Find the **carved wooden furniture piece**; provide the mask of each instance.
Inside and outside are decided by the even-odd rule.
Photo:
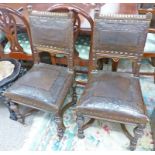
[[[73,17],[74,21],[73,20],[74,26],[74,42],[76,42],[77,38],[79,35],[81,31],[81,24],[82,22],[80,17],[83,17],[81,18],[87,20],[87,22],[88,22],[90,26],[90,31],[91,29],[89,36],[90,34],[90,38],[92,38],[93,19],[92,19],[90,15],[88,14],[82,9],[72,4],[73,5],[65,4],[56,4],[54,5],[53,5],[47,9],[48,11],[53,12],[69,12],[69,11],[73,13]],[[75,49],[75,60],[74,58],[75,65],[80,65],[81,63],[81,66],[88,66],[88,60],[84,60],[83,58],[79,58],[79,54],[76,48]],[[61,61],[60,57],[58,60],[57,58],[57,62]],[[91,47],[91,43],[90,46],[90,53],[92,48]],[[62,62],[65,62],[63,59]]]
[[[152,65],[155,67],[155,9],[154,7],[151,9],[152,8],[148,9],[141,8],[138,10],[139,14],[146,14],[150,12],[151,13],[152,13],[153,18],[152,18],[150,26],[148,35],[147,36],[146,42],[144,50],[144,54],[143,57],[146,58],[150,58],[151,60]],[[148,73],[143,73],[141,74],[148,75],[153,75],[154,77],[154,84],[155,82],[155,69],[153,73],[147,72]]]
[[[145,106],[143,102],[139,80],[139,71],[141,59],[143,55],[143,51],[147,34],[147,33],[151,18],[151,14],[143,15],[117,15],[110,14],[104,15],[100,15],[96,12],[94,27],[93,47],[93,51],[91,57],[92,66],[90,68],[89,80],[84,92],[78,103],[76,108],[78,129],[78,138],[84,138],[84,130],[91,121],[92,123],[94,119],[103,119],[111,121],[118,122],[125,124],[135,124],[136,126],[134,129],[134,136],[130,136],[130,150],[135,150],[138,138],[142,136],[145,125],[148,121]],[[104,57],[112,58],[116,60],[119,58],[127,58],[132,60],[134,64],[133,74],[98,71],[96,70],[97,64],[97,60]],[[85,125],[85,117],[92,118]]]
[[[6,39],[5,43],[6,42],[3,46],[3,48],[1,45],[0,57],[7,58],[13,58],[23,60],[30,60],[34,59],[32,57],[33,50],[32,49],[32,43],[30,35],[30,31],[28,22],[24,16],[18,11],[20,10],[16,10],[6,7],[8,6],[0,6],[0,29],[4,34]],[[17,34],[21,31],[22,31],[21,34],[26,36],[28,39],[28,48],[24,49],[21,44],[19,40],[19,34]],[[19,21],[23,24],[22,25],[18,25],[18,21]]]
[[[57,125],[57,133],[60,139],[63,137],[64,130],[65,128],[63,122],[62,116],[63,106],[64,100],[69,90],[72,86],[74,79],[73,54],[74,54],[73,49],[73,19],[71,13],[60,13],[42,12],[33,10],[29,6],[29,23],[30,21],[32,39],[34,54],[34,61],[35,63],[31,69],[23,76],[19,79],[5,92],[5,96],[10,100],[10,108],[16,113],[18,121],[24,123],[24,118],[20,113],[18,108],[18,104],[20,104],[37,109],[46,111],[53,112],[55,116],[55,121]],[[64,54],[67,58],[68,62],[68,66],[66,67],[51,65],[39,62],[39,54],[43,51],[47,51],[52,57],[56,54]],[[73,95],[75,98],[75,93]]]

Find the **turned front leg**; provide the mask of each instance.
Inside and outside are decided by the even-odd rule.
[[[84,123],[84,119],[83,115],[79,114],[78,113],[77,118],[78,132],[78,137],[82,139],[82,138],[86,137],[84,135],[83,127]]]
[[[144,124],[139,124],[138,126],[134,128],[134,136],[135,137],[131,138],[130,143],[130,150],[132,150],[132,151],[136,149],[137,143],[139,138],[141,138],[144,132],[145,126]]]
[[[63,137],[65,128],[65,127],[63,123],[63,117],[62,119],[61,115],[56,114],[54,118],[55,122],[57,125],[57,134],[59,138],[60,141]]]
[[[18,123],[19,122],[23,124],[24,124],[24,119],[22,115],[20,114],[18,104],[14,103],[15,102],[10,101],[10,110],[15,113]]]
[[[75,84],[72,88],[73,92],[72,97],[72,105],[76,105],[77,99],[76,88]]]

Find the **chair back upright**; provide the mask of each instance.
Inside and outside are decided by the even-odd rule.
[[[133,74],[134,72],[136,76],[139,76],[139,71],[141,59],[143,55],[144,48],[148,30],[150,23],[151,17],[152,17],[151,13],[144,15],[134,15],[112,14],[107,14],[99,15],[99,11],[96,11],[95,16],[93,34],[93,48],[91,58],[92,64],[93,64],[90,70],[92,71],[96,71],[97,64],[97,60],[104,57],[111,58],[115,61],[116,61],[121,58],[125,58],[133,60],[134,64]]]
[[[44,51],[50,53],[51,57],[57,54],[64,54],[67,58],[68,67],[71,72],[73,69],[73,53],[74,55],[73,49],[74,51],[73,42],[74,38],[73,37],[73,20],[72,13],[70,12],[66,13],[62,13],[45,11],[36,11],[31,9],[33,8],[29,6],[28,10],[29,12],[29,19],[33,45],[34,49],[35,57],[35,62],[38,63],[39,61],[39,53]]]

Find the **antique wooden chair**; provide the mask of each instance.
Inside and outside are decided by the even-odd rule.
[[[13,58],[23,60],[33,60],[32,53],[33,53],[32,48],[32,41],[30,36],[30,32],[27,20],[26,19],[22,14],[20,11],[22,10],[20,9],[16,10],[9,8],[10,7],[0,5],[0,30],[3,32],[0,34],[3,34],[5,38],[5,40],[3,40],[3,44],[1,41],[0,54],[0,56],[3,58]]]
[[[18,104],[24,105],[30,107],[46,111],[53,112],[55,116],[55,121],[57,125],[57,130],[59,138],[63,137],[64,130],[65,128],[63,124],[62,114],[63,110],[63,106],[64,100],[68,92],[72,86],[74,79],[73,54],[74,54],[73,49],[73,22],[72,13],[60,13],[42,12],[33,10],[29,6],[29,19],[32,38],[33,47],[34,53],[34,61],[35,63],[31,69],[23,76],[18,80],[5,92],[5,96],[10,100],[10,109],[16,113],[18,120],[23,123],[24,122],[23,117],[20,113],[18,108]],[[67,57],[68,63],[67,67],[60,66],[47,64],[43,63],[39,63],[39,52],[46,51],[52,56],[56,54],[60,54],[62,53]]]
[[[152,17],[154,18],[152,18],[149,30],[149,33],[147,34],[146,45],[145,43],[144,53],[143,57],[146,58],[151,58],[151,62],[154,67],[155,67],[155,9],[154,7],[152,8],[147,9],[141,8],[140,7],[138,11],[140,15],[141,14],[145,14],[150,12],[152,13]],[[154,84],[155,82],[155,71],[152,73],[148,72],[146,73],[142,73],[140,74],[147,75],[153,75],[154,77]]]
[[[96,12],[94,23],[93,40],[93,51],[91,57],[91,62],[89,80],[84,92],[79,101],[76,108],[78,129],[78,138],[84,138],[84,129],[95,119],[103,119],[111,121],[118,122],[125,124],[133,124],[137,125],[134,130],[134,137],[128,135],[130,139],[130,150],[135,150],[138,138],[142,136],[145,125],[148,121],[148,119],[143,101],[139,80],[139,70],[147,33],[151,18],[151,14],[145,15],[119,15],[121,14],[100,15]],[[125,58],[131,59],[134,63],[134,67],[133,74],[125,73],[98,71],[96,69],[97,59],[101,58],[106,57],[114,59]],[[91,118],[85,125],[84,121],[85,117]],[[126,129],[124,125],[122,125],[124,129]]]

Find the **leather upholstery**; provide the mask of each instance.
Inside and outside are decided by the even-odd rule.
[[[126,124],[134,124],[138,125],[134,129],[134,136],[131,136],[127,131],[125,127],[123,129],[130,139],[130,150],[135,150],[138,138],[143,135],[143,130],[148,119],[146,115],[146,110],[144,105],[138,77],[139,77],[140,62],[143,55],[144,49],[147,33],[151,19],[151,14],[145,15],[144,16],[138,15],[126,15],[114,14],[112,15],[108,14],[100,15],[98,10],[96,10],[94,22],[93,43],[91,57],[92,66],[90,68],[89,80],[86,87],[84,92],[79,101],[76,108],[77,115],[78,133],[78,138],[84,138],[84,130],[94,119],[103,119],[121,123]],[[134,61],[133,68],[133,74],[111,72],[97,71],[97,60],[104,57],[111,58],[116,61],[121,58],[125,58],[130,59]],[[85,122],[85,115],[91,119],[86,123]]]
[[[35,62],[37,62],[39,57],[39,53],[43,51],[48,52],[52,55],[65,56],[66,56],[68,62],[67,63],[68,67],[70,71],[73,71],[73,63],[74,51],[73,42],[74,38],[73,33],[73,18],[72,13],[64,13],[41,11],[36,11],[29,8],[29,15],[30,27],[32,36],[33,46],[36,52],[35,53],[36,57]],[[55,64],[55,61],[51,63]]]
[[[81,113],[85,115],[92,116],[98,118],[103,118],[109,120],[117,121],[120,122],[139,123],[145,123],[149,120],[148,119],[145,113],[143,99],[141,93],[140,85],[139,83],[139,79],[132,76],[132,75],[125,73],[117,73],[103,72],[101,71],[96,74],[91,74],[88,85],[87,86],[85,90],[83,95],[78,103],[77,108],[77,112]]]
[[[44,110],[50,111],[54,111],[54,112],[58,111],[60,107],[61,107],[69,89],[71,87],[73,80],[73,73],[68,72],[68,68],[59,66],[50,65],[42,63],[33,66],[31,70],[22,77],[15,82],[16,83],[5,92],[5,96],[6,96],[17,103],[28,105],[31,107],[33,107]]]
[[[8,98],[11,110],[15,113],[17,121],[24,123],[24,115],[23,117],[18,108],[18,103],[36,109],[52,112],[54,113],[54,120],[57,125],[57,134],[60,140],[62,138],[64,133],[65,127],[63,121],[63,113],[65,108],[63,104],[69,90],[72,86],[74,78],[73,53],[74,49],[73,44],[73,23],[72,16],[68,13],[64,14],[58,13],[52,13],[45,11],[33,11],[31,6],[28,7],[29,14],[31,30],[29,34],[31,36],[30,41],[32,41],[32,51],[34,63],[33,67],[23,76],[14,83],[4,94]],[[67,58],[67,67],[57,66],[56,67],[55,54],[64,54]],[[39,56],[43,51],[48,53],[51,57],[51,60],[54,65],[45,64],[40,62]]]
[[[90,44],[89,46],[90,38],[87,36],[81,36],[77,39],[76,44],[75,46],[80,58],[88,60],[89,58]],[[19,33],[18,36],[18,40],[20,44],[23,49],[24,53],[31,55],[32,55],[32,53],[28,37],[26,33]],[[4,48],[4,53],[7,54],[11,52],[10,48],[10,44],[8,41]],[[64,55],[62,54],[57,54],[56,57],[64,57]],[[1,40],[1,32],[0,34],[0,42]],[[4,41],[5,37],[4,35],[2,39],[3,39]],[[3,33],[2,34],[3,36]]]
[[[41,13],[36,11],[32,11],[32,12],[29,16],[30,23],[32,35],[33,36],[32,41],[33,39],[33,44],[37,47],[39,46],[48,47],[60,50],[65,50],[67,53],[69,49],[67,48],[72,48],[72,38],[71,36],[73,35],[72,32],[73,23],[72,18],[69,17],[67,13],[61,13],[59,16],[59,13],[46,12],[46,15],[43,14],[45,13]],[[56,20],[56,18],[59,18],[59,20]],[[48,16],[48,17],[46,16],[47,14]]]
[[[97,56],[100,52],[101,53],[106,56],[107,55],[110,57],[119,57],[117,58],[123,57],[127,58],[130,56],[137,58],[138,56],[142,56],[146,39],[147,32],[146,30],[150,24],[150,20],[149,19],[144,22],[142,22],[142,18],[134,22],[135,19],[128,19],[129,21],[122,20],[123,18],[121,20],[121,15],[120,17],[116,15],[116,18],[118,18],[118,20],[111,20],[110,22],[110,15],[106,17],[106,14],[104,18],[102,21],[102,16],[98,18],[95,19],[94,36],[93,45],[94,43],[94,50],[96,50],[96,54]]]
[[[138,15],[100,15],[96,13],[94,22],[93,43],[93,50],[91,60],[94,64],[90,68],[89,80],[84,92],[81,98],[78,103],[77,107],[77,111],[78,117],[81,113],[81,115],[88,116],[91,118],[107,119],[108,120],[125,123],[133,123],[137,124],[140,123],[145,124],[148,120],[146,114],[146,110],[144,105],[138,76],[139,76],[140,61],[143,55],[144,49],[147,33],[151,19],[151,15],[150,14],[142,16]],[[112,58],[114,59],[119,58],[126,58],[135,61],[134,70],[134,74],[120,73],[97,71],[97,60],[104,57]]]

